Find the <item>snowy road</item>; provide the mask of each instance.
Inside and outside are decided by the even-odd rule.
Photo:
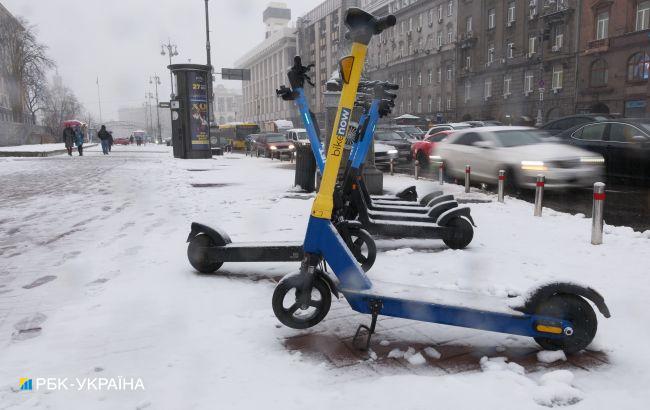
[[[468,250],[450,251],[439,241],[378,241],[382,250],[371,273],[371,278],[494,295],[519,294],[537,284],[556,279],[584,282],[602,292],[612,312],[612,319],[599,318],[599,332],[590,349],[606,355],[609,364],[591,369],[571,365],[528,372],[516,363],[493,357],[475,361],[480,370],[467,372],[423,371],[428,365],[419,360],[431,350],[400,355],[389,345],[361,364],[339,367],[285,346],[285,338],[312,334],[284,328],[275,318],[270,307],[273,282],[247,280],[245,276],[277,276],[296,270],[296,264],[225,264],[220,272],[229,275],[198,276],[187,263],[185,242],[191,221],[197,220],[226,229],[234,241],[259,240],[302,240],[311,202],[290,192],[294,174],[276,161],[232,155],[211,160],[172,160],[167,147],[116,147],[108,158],[93,149],[81,158],[0,159],[0,408],[137,409],[223,408],[228,409],[323,408],[422,409],[441,408],[530,409],[569,404],[576,409],[643,409],[650,402],[649,301],[650,232],[638,233],[623,227],[606,227],[605,243],[597,248],[588,244],[590,220],[545,209],[543,219],[532,218],[532,205],[509,197],[505,206],[494,202],[470,205],[479,227]],[[449,341],[460,340],[472,347],[498,347],[498,351],[536,348],[533,342],[525,338],[419,323],[393,332],[390,338],[420,348],[424,342],[444,353]],[[19,391],[19,378],[140,378],[145,388],[136,390],[95,390]],[[313,332],[339,338],[351,337],[350,330],[325,319]],[[332,308],[351,323],[367,322],[367,317],[355,314],[341,301]],[[399,358],[412,372],[373,370]],[[413,182],[410,178],[387,178],[388,189],[397,189]],[[418,181],[420,193],[437,188],[434,183]],[[460,187],[445,185],[445,189],[460,195]]]

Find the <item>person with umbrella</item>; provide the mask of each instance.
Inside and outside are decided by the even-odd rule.
[[[65,146],[67,150],[69,156],[72,156],[72,150],[74,142],[75,136],[75,132],[71,125],[72,124],[66,123],[63,131],[63,135],[62,139]]]
[[[74,138],[75,145],[77,146],[77,151],[78,149],[79,156],[83,156],[84,133],[80,125],[76,125],[74,128],[75,137]]]

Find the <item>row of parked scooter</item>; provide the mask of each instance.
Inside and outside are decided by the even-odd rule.
[[[288,74],[290,87],[281,86],[277,91],[278,97],[295,102],[310,139],[312,151],[322,177],[320,187],[312,208],[304,243],[233,243],[224,231],[194,222],[188,239],[188,258],[193,267],[203,273],[214,273],[226,262],[260,262],[301,261],[299,272],[288,275],[278,283],[272,299],[273,310],[280,322],[292,328],[303,329],[317,325],[329,312],[332,295],[343,295],[354,310],[371,315],[371,326],[360,325],[353,341],[361,348],[368,348],[379,315],[391,316],[533,337],[542,347],[553,350],[562,349],[569,353],[584,349],[595,336],[597,320],[589,299],[607,318],[610,314],[601,295],[590,288],[570,283],[553,283],[531,291],[524,304],[514,306],[505,298],[431,288],[414,287],[373,280],[366,274],[375,263],[376,249],[373,237],[442,239],[451,249],[463,249],[471,243],[475,225],[468,207],[460,207],[451,195],[433,192],[418,198],[415,187],[409,187],[395,196],[371,196],[365,186],[362,171],[378,120],[390,113],[395,104],[397,85],[383,82],[360,80],[368,42],[372,36],[395,24],[395,16],[389,16],[379,19],[357,8],[350,8],[346,14],[347,38],[352,41],[352,53],[340,61],[341,99],[331,139],[325,155],[304,91],[305,83],[313,85],[308,74],[312,66],[304,66],[298,56]],[[350,133],[350,120],[355,106],[362,110],[357,129]],[[346,162],[342,165],[343,149],[347,141],[353,145]],[[338,180],[339,168],[345,166],[342,180]]]

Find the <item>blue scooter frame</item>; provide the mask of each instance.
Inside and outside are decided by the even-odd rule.
[[[566,283],[556,283],[542,287],[531,293],[526,303],[513,308],[504,299],[468,293],[405,286],[371,281],[358,265],[331,222],[334,186],[341,162],[342,146],[346,136],[368,44],[372,36],[395,24],[394,15],[378,19],[360,9],[352,8],[347,11],[345,23],[349,30],[347,37],[353,41],[351,55],[342,59],[340,63],[341,77],[344,83],[320,188],[312,209],[303,246],[305,253],[299,273],[285,276],[278,284],[273,295],[273,310],[279,320],[287,326],[300,329],[314,326],[328,314],[331,301],[330,291],[336,295],[340,291],[355,311],[372,315],[371,327],[360,325],[355,336],[356,343],[364,329],[368,333],[366,342],[361,346],[367,348],[379,314],[390,316],[532,337],[546,349],[562,349],[569,353],[584,349],[596,334],[596,319],[592,308],[583,298],[591,299],[605,317],[611,316],[602,296],[592,289]],[[337,277],[333,279],[318,267],[324,259]],[[295,302],[285,308],[285,299],[295,288]],[[419,294],[410,300],[399,296],[406,290],[412,295]],[[314,289],[320,296],[314,300]]]

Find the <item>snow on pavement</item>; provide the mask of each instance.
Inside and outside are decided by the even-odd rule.
[[[333,367],[284,348],[282,339],[302,333],[280,325],[271,311],[272,282],[244,280],[237,275],[258,273],[280,275],[297,270],[297,263],[225,264],[216,275],[197,275],[187,263],[185,242],[192,220],[223,228],[234,241],[303,239],[311,201],[292,192],[293,172],[276,161],[233,155],[207,160],[173,160],[166,148],[117,147],[109,157],[92,148],[84,157],[58,157],[30,159],[0,159],[0,370],[0,408],[229,408],[330,408],[332,404],[378,409],[480,408],[525,409],[568,404],[577,409],[645,408],[650,397],[648,392],[650,360],[645,343],[650,337],[647,295],[650,285],[646,266],[650,253],[649,236],[624,227],[607,227],[603,246],[589,245],[590,220],[545,209],[543,218],[533,218],[531,204],[507,197],[505,203],[470,204],[477,226],[473,243],[464,251],[448,250],[439,240],[378,240],[381,252],[370,274],[375,279],[503,296],[524,294],[528,288],[554,279],[586,283],[603,293],[613,318],[599,317],[599,332],[591,348],[606,352],[612,364],[590,371],[580,369],[525,373],[518,364],[494,357],[482,359],[480,372],[445,375],[381,375]],[[20,377],[135,377],[143,379],[144,391],[17,391]],[[503,347],[535,346],[531,339],[423,323],[443,341],[462,333],[472,343]],[[414,182],[406,177],[385,177],[387,189],[397,190]],[[435,350],[408,353],[413,366],[420,366],[425,354],[435,356]],[[417,181],[419,193],[440,187],[429,181]],[[462,196],[461,187],[445,185],[444,190]],[[219,184],[213,188],[195,188],[190,184]],[[368,317],[356,314],[353,321],[367,323]],[[327,317],[319,327],[327,329]]]

